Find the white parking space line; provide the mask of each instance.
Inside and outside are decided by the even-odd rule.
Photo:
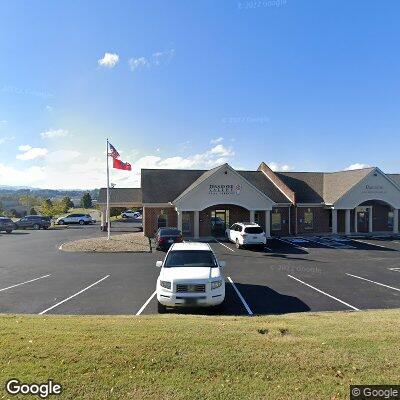
[[[400,272],[400,268],[396,267],[397,268],[388,268],[389,270],[397,272]]]
[[[357,308],[325,292],[295,277],[291,275],[286,275],[289,277],[303,284],[304,285],[309,287],[320,293],[325,295],[339,302],[356,311],[360,311],[361,310]]]
[[[236,293],[240,299],[246,310],[249,315],[253,315],[253,313],[252,311],[243,297],[237,288],[235,284],[230,277],[227,277],[228,280],[232,285]]]
[[[96,285],[109,277],[111,275],[106,275],[106,276],[97,281],[90,285],[86,287],[80,291],[67,298],[48,308],[39,313],[39,315],[42,315],[53,309],[66,302],[77,296],[82,293]]]
[[[12,288],[16,287],[32,282],[45,278],[51,276],[51,274],[47,274],[49,275],[46,275],[36,278],[23,282],[17,284],[1,289],[0,288],[0,292],[5,291]]]
[[[356,239],[352,239],[352,240],[360,243],[367,244],[371,246],[374,246],[386,249],[391,249],[385,246],[369,242],[364,240]],[[394,250],[393,248],[392,250]]]
[[[137,316],[141,314],[153,298],[156,294],[156,292],[155,290],[152,294],[139,310],[136,314]]]
[[[235,250],[234,250],[228,246],[220,242],[216,239],[214,240],[222,246],[228,249],[233,252],[235,252]]]
[[[276,239],[283,242],[287,244],[289,244],[304,251],[308,251],[308,249],[306,249],[306,248],[296,244],[296,243],[291,242],[291,241],[280,238],[274,238]]]
[[[368,282],[373,283],[377,285],[385,287],[396,291],[400,291],[400,288],[396,288],[391,286],[389,286],[385,284],[374,281],[358,276],[347,273],[346,274],[346,275],[359,279],[364,280]]]

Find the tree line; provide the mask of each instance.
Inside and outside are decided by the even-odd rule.
[[[38,196],[27,194],[25,194],[19,197],[19,203],[29,209],[28,215],[36,215],[38,214],[46,216],[53,216],[67,213],[72,208],[74,208],[74,204],[69,196],[65,196],[61,199],[45,199]],[[83,194],[80,201],[80,206],[85,209],[93,207],[92,195],[88,192]],[[22,217],[26,213],[19,213],[16,209],[5,210],[0,199],[0,215],[6,215],[10,217]]]

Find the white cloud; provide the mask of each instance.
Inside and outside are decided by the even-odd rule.
[[[98,60],[98,65],[102,66],[103,67],[110,68],[110,69],[115,67],[119,60],[119,55],[115,53],[110,53],[106,52],[102,58]]]
[[[19,151],[23,152],[21,154],[17,154],[16,158],[20,160],[26,161],[27,160],[33,160],[37,158],[44,157],[48,152],[49,151],[45,148],[33,148],[29,145],[23,145],[18,147]]]
[[[166,51],[161,51],[153,53],[152,58],[153,58],[153,62],[155,65],[159,65],[163,63],[167,62],[171,60],[175,53],[175,49],[171,49]]]
[[[215,139],[211,139],[210,142],[210,144],[216,144],[221,142],[225,139],[223,137],[219,137]]]
[[[22,154],[18,155],[18,159],[33,159],[33,155],[41,156],[41,166],[25,168],[14,167],[0,164],[0,183],[6,184],[47,188],[54,189],[74,189],[79,188],[88,189],[106,186],[106,159],[101,153],[99,157],[82,154],[74,150],[61,149],[50,152],[45,149],[38,149],[28,145],[24,145],[19,147]],[[110,169],[111,179],[118,187],[140,187],[141,168],[180,169],[209,169],[230,161],[234,153],[233,149],[228,149],[221,145],[208,148],[203,152],[185,156],[175,155],[168,157],[161,157],[160,153],[145,155],[139,158],[137,153],[126,148],[123,160],[131,163],[133,168],[131,172]]]
[[[43,140],[44,139],[49,139],[63,137],[67,137],[69,134],[70,133],[66,130],[62,129],[59,129],[55,130],[50,130],[43,132],[39,133]]]
[[[280,164],[275,162],[271,162],[267,165],[272,169],[270,170],[277,171],[285,172],[292,171],[293,169],[293,167],[287,164]]]
[[[20,145],[18,148],[19,151],[25,152],[31,149],[31,146],[29,145]]]
[[[134,71],[138,68],[140,67],[149,66],[150,64],[150,62],[144,57],[140,57],[135,59],[133,58],[131,58],[128,62],[131,70]]]
[[[166,51],[161,51],[153,53],[151,57],[144,57],[144,56],[136,58],[130,58],[128,62],[131,70],[134,71],[139,68],[142,67],[160,66],[160,65],[168,63],[171,60],[175,53],[175,49],[171,49]]]
[[[54,109],[52,106],[48,105],[46,105],[46,110],[50,112],[52,112]]]
[[[235,153],[234,152],[231,148],[227,148],[222,145],[223,144],[219,144],[215,146],[210,150],[211,154],[213,154],[225,157],[229,157],[234,156]]]
[[[0,126],[4,126],[9,122],[7,120],[0,120]]]
[[[26,185],[34,184],[41,181],[45,178],[44,170],[42,167],[34,166],[24,169],[17,169],[11,166],[2,164],[0,162],[0,180],[2,184],[15,186],[21,185],[25,186]]]
[[[73,150],[58,150],[48,154],[46,157],[46,161],[53,164],[69,163],[79,157],[81,154],[80,152]]]
[[[7,136],[3,137],[0,137],[0,145],[5,143],[11,141],[15,140],[15,137],[13,136]]]
[[[370,165],[362,163],[355,163],[353,164],[352,164],[345,168],[345,170],[350,170],[361,169],[370,167]]]

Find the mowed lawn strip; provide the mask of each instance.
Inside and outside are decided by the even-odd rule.
[[[400,335],[400,310],[294,314],[282,316],[254,317],[215,317],[179,315],[128,317],[32,316],[0,316],[1,359],[0,380],[5,399],[4,384],[10,377],[16,377],[25,382],[44,382],[50,378],[64,386],[63,399],[303,399],[348,399],[349,384],[372,384],[399,383]]]

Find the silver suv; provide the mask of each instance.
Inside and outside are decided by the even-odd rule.
[[[92,218],[89,214],[67,214],[69,215],[58,218],[56,222],[60,225],[69,224],[77,224],[84,225],[91,224],[94,222]]]

